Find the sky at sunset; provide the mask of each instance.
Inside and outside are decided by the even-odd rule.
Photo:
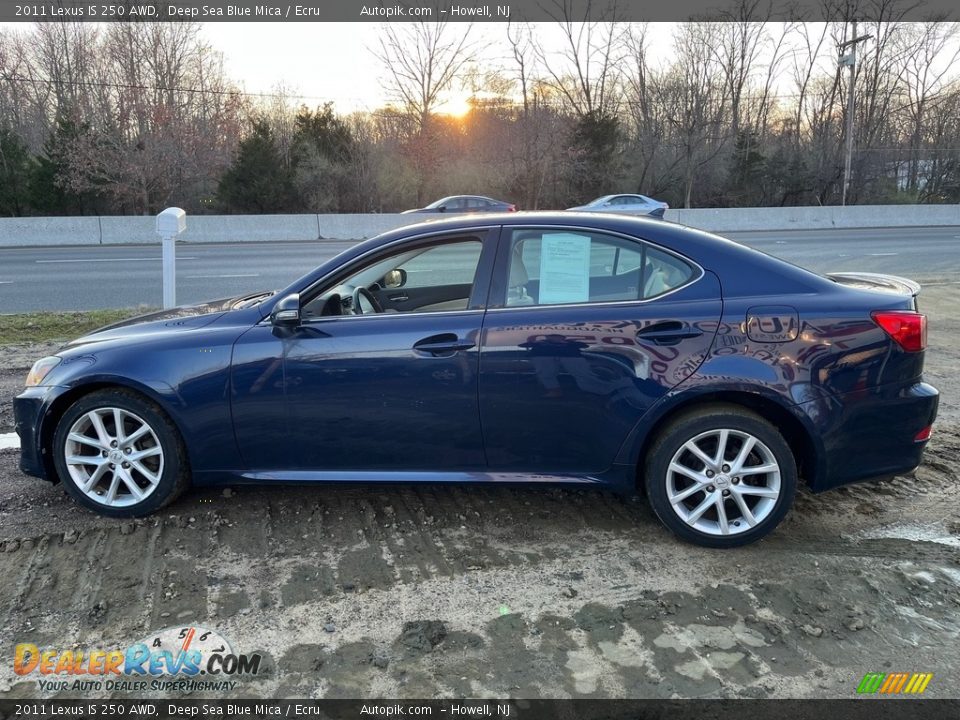
[[[289,91],[304,95],[303,102],[310,105],[333,100],[338,111],[373,110],[389,100],[382,86],[384,70],[373,51],[378,48],[381,26],[377,23],[205,23],[202,31],[212,45],[223,52],[227,74],[251,93],[270,93],[281,85]],[[479,48],[478,64],[480,69],[507,63],[509,47],[506,39],[507,27],[505,23],[487,23],[472,26],[469,39]],[[554,23],[535,23],[535,30],[548,51],[562,48],[562,39]],[[669,51],[672,23],[652,23],[650,35],[656,48],[664,52]],[[456,89],[448,99],[451,111],[461,103],[469,91]],[[461,26],[455,25],[450,30],[459,31]]]

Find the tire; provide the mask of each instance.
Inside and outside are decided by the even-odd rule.
[[[735,405],[712,405],[683,415],[672,422],[658,435],[646,456],[644,471],[644,486],[653,510],[662,523],[678,536],[697,545],[718,548],[742,546],[760,539],[777,527],[792,505],[797,485],[796,461],[788,444],[775,427],[755,413]],[[725,442],[723,459],[717,462],[721,442]]]
[[[52,451],[56,471],[66,490],[78,503],[104,516],[122,518],[146,516],[173,502],[189,485],[189,465],[183,441],[176,427],[159,406],[137,393],[123,389],[105,389],[83,396],[67,409],[59,421],[53,438]],[[117,434],[117,420],[123,432]]]

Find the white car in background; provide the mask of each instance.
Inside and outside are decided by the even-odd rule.
[[[640,194],[620,194],[602,196],[584,205],[568,208],[569,211],[602,212],[648,216],[660,219],[663,217],[665,210],[669,208],[668,204]]]

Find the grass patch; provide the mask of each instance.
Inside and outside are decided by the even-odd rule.
[[[4,315],[0,315],[0,346],[7,345],[72,339],[109,324],[131,317],[149,312],[150,308],[141,307],[137,308],[97,310],[81,312],[42,312]]]

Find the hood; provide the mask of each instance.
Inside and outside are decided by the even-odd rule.
[[[205,327],[219,318],[227,311],[249,306],[250,299],[267,297],[266,292],[250,295],[215,300],[193,305],[177,307],[136,316],[101,328],[69,342],[65,347],[72,347],[93,342],[98,342],[134,336],[189,331]]]

